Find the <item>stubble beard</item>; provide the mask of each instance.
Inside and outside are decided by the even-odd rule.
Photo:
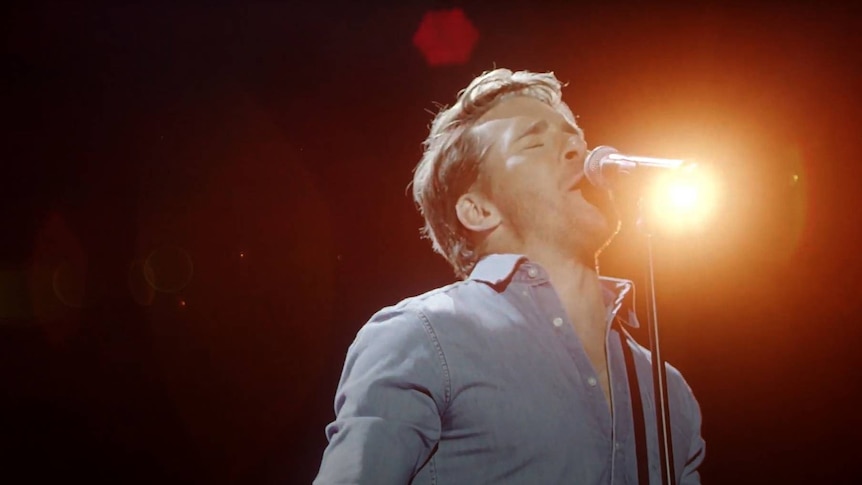
[[[589,253],[594,265],[598,256],[612,241],[621,228],[621,217],[612,195],[609,191],[598,188],[590,184],[581,184],[578,189],[585,201],[598,211],[601,215],[601,222],[592,224],[585,222],[579,226],[584,228],[584,240],[581,245],[585,252]]]
[[[544,209],[527,210],[527,207],[543,207],[542,203],[526,204],[513,203],[511,213],[512,227],[515,236],[523,245],[530,239],[538,239],[542,245],[559,248],[561,253],[570,255],[587,267],[596,268],[598,254],[610,244],[620,227],[620,217],[609,195],[602,201],[600,196],[592,200],[587,199],[586,194],[582,194],[591,207],[584,207],[583,210],[596,211],[600,214],[578,211],[571,207],[549,205],[545,211],[557,211],[560,216],[548,218],[548,214],[536,213]],[[570,204],[566,201],[557,201],[558,204]]]

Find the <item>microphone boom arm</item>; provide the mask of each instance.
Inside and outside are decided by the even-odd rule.
[[[627,155],[617,153],[607,154],[607,158],[616,162],[622,167],[633,169],[639,166],[661,168],[669,168],[673,169],[678,168],[685,164],[685,160],[679,159],[670,159],[646,157]]]

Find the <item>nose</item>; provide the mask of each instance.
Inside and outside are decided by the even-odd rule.
[[[584,158],[586,151],[586,146],[581,137],[571,136],[567,139],[563,155],[566,161],[577,161]]]

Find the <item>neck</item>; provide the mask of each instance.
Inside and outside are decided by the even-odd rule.
[[[539,264],[548,272],[551,283],[556,291],[565,310],[576,331],[582,339],[604,344],[606,329],[606,311],[601,284],[599,279],[595,254],[587,255],[583,252],[561,250],[559,246],[542,240],[517,238],[508,233],[502,233],[486,241],[483,250],[487,253],[518,253],[527,256],[530,260]]]
[[[575,329],[582,339],[604,343],[606,328],[606,311],[601,284],[594,259],[591,264],[586,264],[584,258],[542,248],[534,248],[523,252],[531,260],[539,264],[548,272],[550,280],[560,299]]]

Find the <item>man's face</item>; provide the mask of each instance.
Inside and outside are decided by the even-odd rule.
[[[503,225],[524,245],[538,244],[555,246],[578,257],[593,260],[597,252],[612,238],[619,226],[619,217],[608,193],[591,186],[584,178],[583,167],[587,149],[582,132],[573,122],[548,105],[532,97],[518,96],[503,100],[478,120],[473,131],[488,148],[480,169],[480,186],[501,214]]]

